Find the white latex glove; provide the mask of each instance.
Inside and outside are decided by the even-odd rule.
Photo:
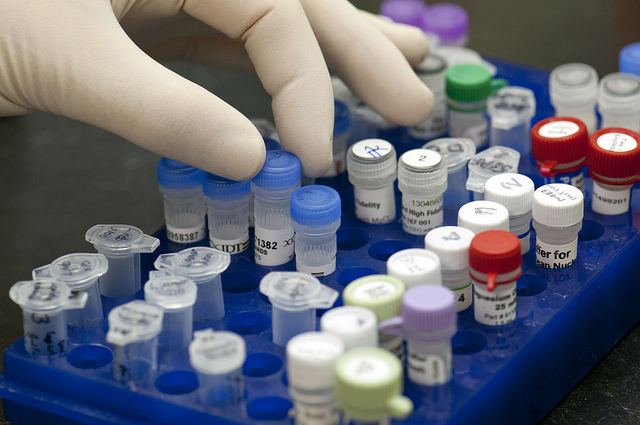
[[[246,117],[206,90],[165,68],[149,56],[159,59],[182,59],[235,69],[254,69],[271,98],[274,117],[283,148],[299,156],[305,174],[312,177],[323,175],[331,163],[331,140],[333,124],[333,99],[330,78],[324,59],[358,96],[386,118],[399,124],[409,125],[423,121],[432,111],[433,95],[416,77],[404,56],[416,64],[428,53],[427,40],[415,30],[400,27],[359,12],[345,0],[58,0],[1,0],[0,5],[0,115],[20,115],[36,109],[61,115],[106,129],[156,153],[232,179],[247,180],[262,168],[265,153],[263,140],[257,130]]]

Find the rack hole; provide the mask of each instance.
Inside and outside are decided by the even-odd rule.
[[[340,272],[337,277],[337,283],[340,285],[345,286],[357,279],[362,277],[380,273],[376,270],[368,267],[362,267],[353,267],[345,269]]]
[[[533,296],[538,294],[542,292],[547,288],[547,284],[544,278],[540,276],[532,274],[522,274],[522,276],[518,279],[516,287],[517,295],[518,297],[523,296]]]
[[[353,250],[358,249],[366,245],[369,241],[369,235],[364,231],[360,229],[346,227],[348,228],[339,228],[337,232],[337,248],[340,250]]]
[[[247,404],[247,413],[250,418],[256,420],[270,420],[275,421],[287,419],[289,411],[294,405],[287,399],[279,397],[261,397],[253,400]]]
[[[578,234],[579,241],[589,241],[594,240],[600,238],[604,234],[605,230],[604,226],[596,221],[590,220],[583,220],[582,224],[582,228]]]
[[[251,353],[253,354],[248,354],[242,369],[244,375],[248,377],[265,377],[273,374],[279,371],[283,365],[283,361],[278,356],[267,353]]]
[[[256,334],[268,329],[271,325],[271,318],[265,314],[251,311],[250,311],[233,314],[228,320],[228,329],[241,335]]]
[[[375,243],[371,245],[368,252],[371,257],[377,260],[384,261],[386,262],[390,256],[399,251],[406,249],[411,248],[411,246],[408,242],[397,240],[384,240]]]
[[[111,350],[106,347],[99,345],[95,345],[84,345],[73,348],[67,356],[68,363],[74,367],[81,369],[97,369],[110,364],[113,358]]]
[[[158,390],[163,393],[173,395],[179,395],[191,393],[197,389],[199,385],[197,376],[194,372],[177,370],[165,373],[159,376],[155,381],[155,385]]]
[[[234,271],[236,272],[222,273],[222,286],[224,291],[228,293],[245,293],[257,289],[259,286],[260,278],[254,273],[243,271]]]
[[[475,332],[467,331],[459,331],[454,336],[452,340],[452,350],[453,354],[462,355],[471,355],[484,350],[487,344],[487,341],[485,337]]]

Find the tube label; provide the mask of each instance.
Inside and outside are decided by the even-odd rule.
[[[379,189],[361,189],[354,186],[355,211],[357,218],[367,223],[374,224],[381,224],[388,223],[396,219],[396,214],[394,189],[392,184]]]
[[[486,285],[478,282],[474,282],[474,317],[477,322],[485,325],[496,326],[507,324],[516,318],[516,282],[497,286],[493,291],[488,291]]]
[[[443,222],[443,195],[431,198],[422,198],[406,195],[402,195],[402,217],[403,229],[408,233],[418,235],[424,235],[434,228],[442,226]]]
[[[288,227],[284,229],[272,230],[261,228],[256,222],[254,242],[254,259],[257,264],[264,266],[275,266],[285,264],[294,258],[294,231],[292,227]]]
[[[319,266],[315,266],[307,265],[302,263],[298,260],[296,260],[296,271],[310,274],[315,277],[320,277],[328,275],[334,272],[336,268],[336,263],[335,259],[329,263],[325,265]]]
[[[315,406],[304,403],[295,403],[295,424],[300,425],[338,425],[339,421],[339,416],[337,406],[332,404]]]
[[[577,236],[576,239],[568,244],[556,245],[548,244],[537,238],[536,243],[536,264],[545,268],[552,268],[554,269],[568,267],[575,263],[577,256]]]
[[[456,300],[456,311],[459,312],[465,310],[471,306],[472,302],[473,294],[473,289],[472,284],[470,281],[467,285],[459,288],[450,288],[454,293]]]
[[[631,190],[631,186],[628,187],[622,190],[610,190],[601,186],[596,182],[594,182],[593,187],[592,206],[592,210],[597,213],[605,215],[612,215],[623,214],[629,210],[629,206]]]
[[[182,228],[177,228],[166,224],[167,237],[171,242],[178,243],[194,243],[200,241],[204,239],[206,234],[205,227],[205,220],[201,224],[195,227],[186,229]]]
[[[445,360],[441,356],[420,354],[416,352],[410,351],[407,357],[407,366],[408,378],[413,382],[419,385],[435,386],[443,384],[449,381],[449,372]]]
[[[230,254],[234,254],[242,252],[246,250],[249,246],[250,241],[249,238],[249,234],[248,232],[240,238],[230,240],[222,239],[217,238],[210,234],[210,246],[220,251],[229,253]]]

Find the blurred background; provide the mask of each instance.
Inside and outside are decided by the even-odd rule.
[[[93,252],[93,247],[84,240],[86,230],[99,223],[135,225],[150,235],[163,225],[162,199],[157,189],[155,167],[159,157],[100,129],[49,114],[37,112],[28,116],[0,118],[0,329],[0,348],[4,349],[22,334],[22,318],[20,310],[6,295],[10,286],[17,281],[29,279],[32,269],[44,265],[65,254],[75,252]],[[489,60],[493,58],[549,71],[560,64],[580,62],[594,66],[600,77],[618,70],[618,53],[623,46],[640,40],[640,3],[636,0],[537,0],[452,0],[465,8],[469,16],[469,46]],[[541,424],[640,424],[640,392],[638,386],[640,375],[640,330],[634,329],[545,419]],[[249,117],[271,119],[270,100],[255,76],[238,74],[185,64],[171,63],[169,67],[221,97]],[[357,7],[376,13],[380,4],[379,0],[351,0]],[[0,414],[0,423],[7,423]]]

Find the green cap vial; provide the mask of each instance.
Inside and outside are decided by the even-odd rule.
[[[466,63],[453,66],[447,71],[446,78],[446,95],[451,99],[460,102],[478,102],[486,99],[491,95],[492,89],[492,78],[490,72],[484,67],[477,64]]]
[[[343,292],[343,301],[344,305],[349,305],[365,307],[373,311],[380,322],[400,314],[400,308],[403,294],[405,291],[405,285],[399,278],[387,275],[378,274],[364,277],[355,280],[347,285]]]

